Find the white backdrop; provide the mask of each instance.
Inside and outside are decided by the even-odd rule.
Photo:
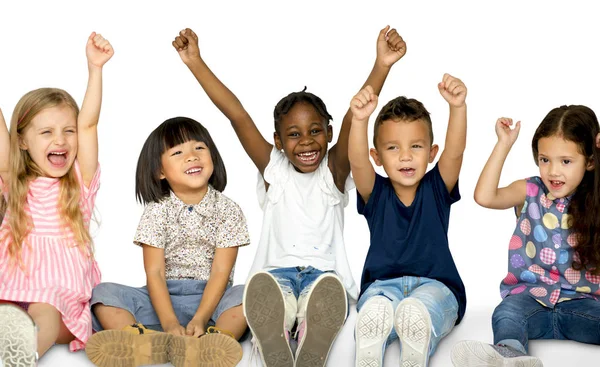
[[[435,86],[445,71],[464,80],[468,88],[468,140],[460,182],[462,200],[453,206],[449,236],[452,252],[467,289],[468,310],[480,307],[491,308],[499,302],[498,286],[506,271],[508,242],[516,221],[511,211],[494,211],[478,207],[473,199],[473,188],[496,139],[493,125],[500,115],[522,120],[521,135],[509,157],[501,180],[503,184],[538,173],[531,155],[530,142],[536,126],[551,108],[564,104],[586,104],[600,114],[600,68],[598,6],[595,2],[504,1],[494,4],[486,2],[347,1],[343,3],[306,0],[301,2],[215,1],[175,2],[160,6],[140,1],[0,2],[0,107],[8,121],[19,98],[29,90],[45,86],[65,88],[81,104],[87,80],[85,41],[91,31],[102,33],[114,45],[115,55],[105,67],[103,104],[99,129],[102,182],[96,206],[100,226],[93,230],[97,257],[105,280],[141,287],[145,281],[141,250],[131,243],[143,208],[134,201],[134,174],[139,151],[149,132],[167,118],[188,115],[207,126],[225,161],[229,177],[225,194],[240,204],[247,218],[253,244],[240,250],[235,273],[236,285],[245,282],[259,237],[262,214],[255,195],[256,170],[239,143],[229,123],[211,103],[170,44],[181,28],[190,27],[199,35],[202,55],[214,72],[238,96],[267,139],[272,142],[273,122],[272,109],[280,98],[305,86],[323,99],[333,117],[335,139],[349,102],[366,78],[374,62],[376,35],[387,24],[396,27],[407,43],[407,55],[394,66],[380,96],[381,104],[401,94],[421,100],[432,114],[435,142],[443,146],[449,109]],[[346,214],[345,234],[348,257],[358,283],[370,239],[365,219],[357,214],[354,190]]]

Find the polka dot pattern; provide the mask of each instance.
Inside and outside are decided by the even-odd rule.
[[[501,283],[500,290],[502,297],[526,292],[541,304],[552,308],[556,303],[584,297],[600,300],[600,275],[596,275],[584,270],[575,270],[571,264],[580,260],[574,248],[577,244],[575,235],[570,233],[572,219],[568,213],[570,197],[556,198],[550,194],[539,176],[527,179],[525,200],[514,233],[509,242],[509,271]]]

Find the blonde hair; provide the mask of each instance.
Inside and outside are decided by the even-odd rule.
[[[8,241],[8,254],[13,263],[20,263],[19,259],[23,244],[30,245],[26,242],[26,238],[32,227],[31,217],[27,213],[27,195],[29,182],[44,174],[31,158],[28,151],[20,148],[20,143],[26,129],[36,115],[45,109],[63,105],[72,108],[77,118],[79,109],[74,99],[64,90],[53,88],[40,88],[24,95],[17,104],[13,113],[10,126],[9,178],[4,188],[9,192],[7,203],[0,205],[0,220],[8,213],[7,219],[8,226],[0,235],[0,241]],[[60,215],[64,231],[71,229],[78,247],[85,253],[92,255],[91,246],[91,238],[80,208],[80,188],[76,175],[75,169],[72,165],[67,174],[59,178],[60,189],[58,202]]]

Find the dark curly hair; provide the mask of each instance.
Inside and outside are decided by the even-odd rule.
[[[301,92],[294,92],[289,94],[278,102],[274,110],[274,124],[275,132],[279,134],[280,125],[283,116],[287,114],[295,104],[303,102],[312,105],[320,116],[327,120],[327,125],[333,119],[321,98],[309,92],[306,92],[306,86]]]

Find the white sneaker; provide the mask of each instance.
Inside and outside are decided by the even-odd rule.
[[[243,311],[250,329],[251,330],[263,363],[264,367],[294,367],[294,360],[289,342],[289,332],[285,326],[286,313],[284,296],[276,279],[270,273],[261,271],[253,275],[246,284],[243,297]]]
[[[428,311],[424,304],[419,300],[412,297],[408,297],[401,301],[396,309],[394,326],[400,340],[401,348],[401,367],[427,367],[431,338],[431,332],[432,326],[430,316]]]
[[[459,367],[543,367],[542,361],[538,358],[527,355],[509,346],[497,345],[491,345],[486,343],[475,341],[461,341],[454,346],[452,350],[451,359],[454,366]]]
[[[394,323],[392,302],[387,297],[381,296],[375,296],[368,299],[364,304],[358,314],[355,328],[356,348],[356,367],[383,367],[383,357],[386,346],[387,339],[391,333]]]
[[[0,362],[0,367],[3,363],[8,367],[31,367],[36,365],[37,334],[35,325],[31,317],[22,309],[12,304],[0,304]]]
[[[296,357],[295,367],[325,367],[329,353],[335,339],[344,324],[347,315],[348,307],[347,297],[345,289],[339,278],[331,273],[324,273],[316,279],[306,296],[300,296],[298,303],[299,316],[298,321],[298,346]]]

